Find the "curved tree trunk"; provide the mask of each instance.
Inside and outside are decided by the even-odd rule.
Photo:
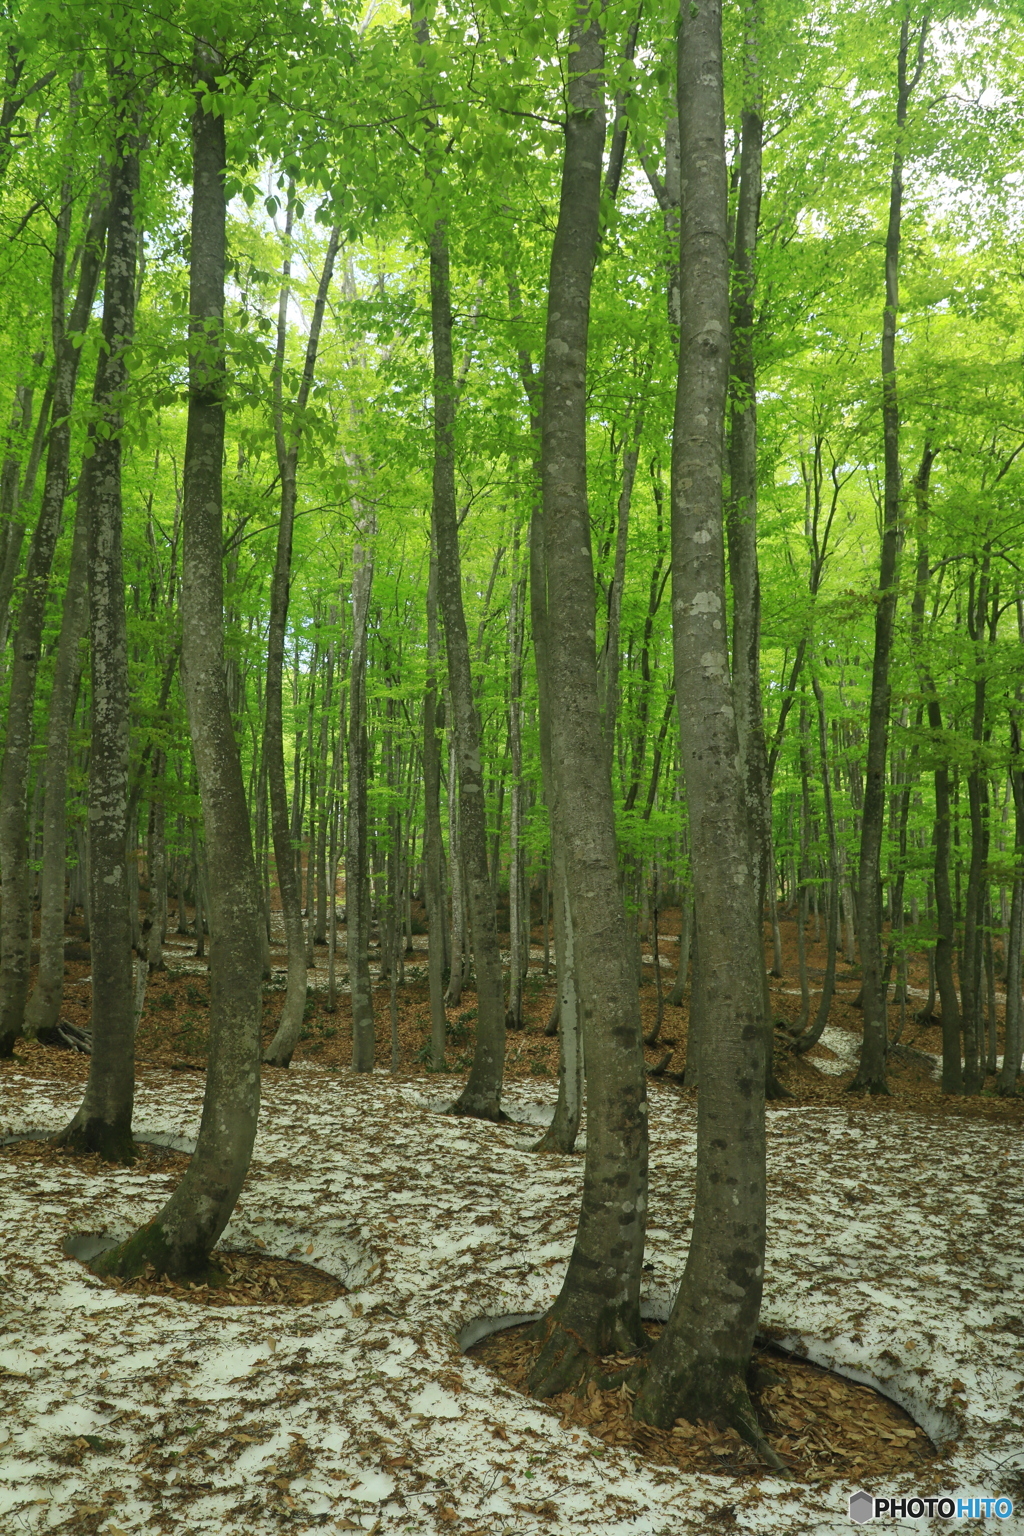
[[[747,1439],[764,1446],[745,1384],[761,1302],[765,1249],[765,1183],[763,966],[756,911],[756,889],[727,648],[723,537],[723,432],[729,364],[727,207],[720,0],[701,5],[682,8],[678,41],[678,88],[681,156],[685,186],[680,243],[682,320],[673,448],[672,500],[674,652],[693,855],[701,1014],[701,1036],[695,1217],[687,1263],[670,1319],[639,1382],[634,1411],[641,1420],[667,1427],[680,1415],[731,1424]]]
[[[190,1277],[210,1275],[209,1255],[230,1217],[247,1172],[256,1131],[260,1096],[259,1056],[261,1009],[260,901],[239,752],[228,699],[224,657],[222,476],[224,455],[225,379],[223,335],[226,213],[224,179],[226,160],[223,116],[203,109],[203,94],[216,95],[215,75],[223,69],[221,57],[200,39],[195,50],[197,101],[192,127],[193,163],[190,293],[192,353],[183,494],[184,544],[182,583],[183,678],[209,852],[210,944],[210,1040],[203,1112],[196,1149],[184,1177],[161,1212],[123,1244],[92,1261],[97,1272],[134,1276],[150,1262],[158,1273]]]
[[[641,1344],[639,1297],[647,1198],[647,1110],[635,961],[619,877],[610,764],[602,723],[595,644],[596,606],[587,488],[586,381],[590,294],[597,247],[605,112],[602,82],[605,54],[601,22],[582,4],[570,33],[564,153],[559,212],[551,259],[543,384],[542,469],[546,603],[547,678],[553,775],[553,839],[563,858],[587,1070],[588,1130],[582,1202],[575,1243],[560,1294],[541,1326],[547,1337],[530,1384],[542,1396],[556,1392],[586,1369],[586,1357]]]

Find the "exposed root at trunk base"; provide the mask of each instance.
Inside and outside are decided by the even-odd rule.
[[[578,1130],[567,1127],[560,1127],[554,1122],[544,1132],[537,1142],[533,1144],[530,1150],[536,1153],[559,1153],[565,1155],[573,1154],[575,1150],[575,1143]]]
[[[931,1470],[941,1461],[927,1436],[897,1405],[868,1386],[834,1374],[805,1359],[758,1350],[745,1377],[763,1437],[791,1475],[802,1482],[846,1480],[858,1487],[868,1465],[882,1482]],[[630,1379],[645,1380],[633,1349],[600,1358],[584,1387],[555,1395],[543,1404],[567,1428],[582,1429],[608,1447],[625,1449],[657,1465],[670,1465],[687,1474],[749,1478],[776,1474],[770,1456],[764,1456],[734,1428],[722,1430],[706,1419],[694,1422],[682,1416],[666,1428],[656,1428],[632,1415],[636,1392]],[[530,1322],[491,1334],[470,1348],[469,1355],[514,1390],[531,1397],[529,1378],[548,1333]],[[652,1345],[664,1330],[662,1325],[648,1321],[645,1329]],[[797,1437],[791,1436],[797,1417],[804,1425]]]
[[[594,1358],[583,1348],[582,1340],[570,1329],[564,1327],[549,1316],[538,1322],[532,1332],[534,1338],[544,1341],[541,1351],[528,1376],[528,1388],[535,1397],[548,1398],[570,1390],[580,1391],[585,1387],[588,1376],[595,1364]]]
[[[463,1094],[445,1112],[454,1115],[479,1119],[497,1124],[509,1123],[510,1118],[501,1108],[498,1100],[468,1100]]]
[[[268,1051],[262,1058],[262,1065],[286,1069],[290,1066],[293,1053],[290,1051],[286,1054],[281,1054],[273,1057]]]
[[[581,1397],[591,1383],[602,1389],[615,1389],[626,1380],[629,1367],[625,1357],[616,1362],[620,1368],[610,1371],[602,1367],[602,1360],[588,1350],[580,1336],[571,1328],[548,1314],[529,1330],[529,1337],[542,1342],[542,1348],[528,1375],[527,1386],[532,1395],[539,1398],[550,1398],[571,1390]],[[647,1340],[626,1352],[630,1358],[646,1346]]]
[[[201,1251],[184,1252],[171,1246],[159,1221],[154,1220],[144,1226],[123,1243],[100,1254],[90,1261],[89,1267],[99,1276],[135,1279],[150,1266],[154,1274],[176,1280],[186,1280],[214,1287],[223,1285],[227,1278],[224,1271],[212,1263],[208,1253]]]
[[[768,1466],[784,1477],[790,1477],[790,1471],[768,1442],[761,1428],[745,1382],[736,1373],[724,1373],[716,1378],[703,1375],[700,1381],[684,1382],[673,1390],[659,1390],[649,1377],[644,1366],[640,1364],[630,1376],[636,1390],[632,1418],[662,1430],[670,1429],[677,1419],[683,1418],[690,1422],[707,1421],[724,1430],[734,1430]]]
[[[858,1072],[846,1088],[846,1092],[856,1094],[868,1093],[873,1096],[889,1096],[890,1090],[884,1077],[863,1076]]]
[[[50,1145],[75,1155],[86,1156],[94,1153],[112,1164],[130,1166],[135,1162],[136,1151],[130,1123],[112,1124],[97,1118],[87,1120],[76,1116],[68,1126],[52,1138]]]

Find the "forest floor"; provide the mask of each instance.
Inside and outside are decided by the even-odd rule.
[[[450,1013],[452,1072],[428,1074],[420,1058],[429,1027],[424,975],[399,988],[399,1073],[357,1077],[348,1070],[347,998],[329,1015],[319,986],[292,1069],[265,1073],[262,1119],[249,1179],[222,1243],[230,1272],[222,1291],[190,1294],[150,1281],[114,1289],[61,1252],[69,1230],[126,1233],[157,1210],[185,1166],[201,1113],[206,984],[203,965],[181,943],[152,981],[140,1033],[135,1135],[154,1138],[131,1170],[61,1157],[34,1141],[0,1151],[4,1235],[0,1278],[0,1531],[186,1536],[291,1531],[453,1532],[461,1536],[669,1536],[730,1530],[786,1536],[849,1532],[848,1495],[862,1486],[880,1497],[1009,1496],[1024,1509],[1024,1102],[994,1096],[944,1100],[932,1069],[938,1032],[906,1022],[911,1054],[893,1060],[890,1098],[853,1100],[846,1092],[857,1042],[856,979],[844,971],[826,1043],[801,1060],[779,1048],[778,1073],[794,1096],[769,1106],[769,1243],[762,1325],[777,1376],[759,1400],[765,1429],[794,1475],[787,1480],[757,1467],[735,1440],[696,1424],[659,1437],[635,1432],[621,1392],[539,1404],[520,1391],[529,1345],[515,1332],[496,1333],[465,1353],[489,1321],[539,1313],[554,1299],[572,1245],[584,1159],[531,1151],[556,1097],[557,1044],[543,1035],[551,983],[531,975],[524,1031],[509,1035],[506,1126],[483,1125],[438,1113],[457,1091],[472,1049],[473,994]],[[651,1190],[644,1315],[664,1319],[682,1268],[692,1215],[696,1095],[665,1076],[651,1081]],[[25,1045],[1,1069],[0,1135],[61,1126],[77,1107],[89,1062],[70,1052]],[[66,1018],[87,1025],[87,956],[71,951]],[[801,1004],[788,944],[784,977],[772,984],[776,1014],[792,1018]],[[685,1009],[665,1008],[661,1043],[674,1042],[670,1070],[685,1059]],[[382,1068],[391,1064],[387,987],[378,992]],[[654,1022],[656,987],[643,987],[646,1023]],[[893,1525],[928,1530],[929,1518],[905,1518]],[[280,993],[268,992],[268,1036]]]

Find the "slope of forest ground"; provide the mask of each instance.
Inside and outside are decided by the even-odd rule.
[[[214,1531],[376,1531],[673,1536],[678,1532],[848,1532],[847,1495],[858,1486],[904,1498],[944,1492],[1024,1498],[1024,1228],[1020,1100],[942,1100],[925,1058],[894,1061],[890,1100],[851,1100],[844,1091],[856,1012],[840,1001],[830,1044],[808,1061],[779,1061],[794,1097],[769,1109],[769,1246],[762,1327],[771,1340],[883,1387],[937,1443],[936,1456],[906,1429],[851,1408],[843,1444],[809,1404],[773,1428],[796,1473],[790,1482],[742,1464],[734,1446],[702,1445],[727,1470],[703,1471],[693,1459],[650,1461],[622,1442],[612,1415],[533,1404],[460,1348],[459,1335],[474,1319],[540,1312],[556,1294],[575,1228],[583,1159],[533,1154],[530,1148],[554,1098],[554,1044],[541,1033],[549,1002],[543,983],[531,985],[528,1028],[508,1039],[510,1125],[493,1127],[437,1114],[461,1075],[427,1075],[415,1059],[427,1024],[415,977],[400,1010],[403,1067],[397,1076],[355,1077],[346,1066],[346,1001],[332,1017],[314,1005],[301,1062],[267,1075],[253,1168],[223,1246],[306,1264],[333,1278],[276,1304],[272,1275],[254,1306],[194,1306],[154,1287],[126,1292],[103,1285],[60,1250],[69,1230],[126,1232],[160,1205],[181,1170],[155,1154],[124,1171],[9,1147],[0,1157],[4,1212],[0,1527],[5,1531],[201,1536]],[[190,1146],[202,1103],[201,1068],[204,977],[182,953],[169,977],[153,976],[141,1037],[135,1133]],[[663,1318],[682,1267],[692,1211],[696,1097],[670,1081],[651,1081],[652,1185],[644,1311]],[[61,1125],[77,1106],[88,1062],[70,1053],[23,1045],[3,1070],[2,1134]],[[454,1059],[472,1049],[472,993],[452,1015]],[[685,1010],[666,1009],[663,1031],[685,1053]],[[389,1059],[387,990],[379,992],[383,1062]],[[774,994],[778,1013],[800,1004],[784,978]],[[915,1028],[909,1035],[923,1052],[935,1044]]]

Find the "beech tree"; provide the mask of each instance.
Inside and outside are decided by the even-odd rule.
[[[216,42],[198,37],[194,57],[195,105],[192,121],[192,215],[191,219],[189,404],[183,492],[184,536],[182,599],[184,627],[183,671],[208,846],[211,925],[210,1044],[203,1112],[196,1149],[185,1175],[161,1212],[124,1243],[100,1255],[93,1264],[100,1273],[134,1275],[150,1264],[156,1272],[181,1277],[208,1274],[210,1253],[228,1221],[247,1172],[256,1131],[260,1092],[259,1054],[262,1005],[261,984],[260,909],[241,762],[230,713],[224,665],[222,486],[225,418],[224,317],[226,194],[225,126],[216,82],[225,62]]]

